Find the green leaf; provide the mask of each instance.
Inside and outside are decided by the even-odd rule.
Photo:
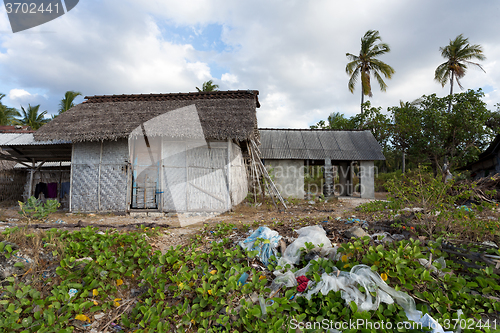
[[[24,268],[24,264],[21,262],[17,262],[13,265],[15,266],[13,267]]]

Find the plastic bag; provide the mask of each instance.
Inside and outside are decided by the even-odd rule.
[[[326,235],[326,231],[321,227],[317,225],[302,228],[296,231],[299,236],[296,240],[287,247],[283,255],[283,259],[287,262],[291,264],[295,264],[299,263],[300,259],[301,253],[300,249],[305,247],[306,242],[312,243],[315,247],[319,249],[320,253],[324,256],[329,254],[332,248],[331,243],[329,239]],[[319,247],[322,243],[323,247]]]
[[[419,263],[424,267],[431,270],[432,272],[436,273],[439,277],[443,277],[446,273],[445,274],[442,270],[440,270],[446,268],[446,263],[444,259],[444,257],[437,258],[439,259],[434,260],[432,266],[427,259],[423,258],[418,259]],[[433,264],[440,263],[441,268],[439,269]]]
[[[239,242],[239,244],[244,250],[250,251],[259,250],[258,258],[259,258],[261,262],[267,266],[269,263],[269,259],[272,255],[276,256],[277,252],[277,247],[278,243],[281,238],[278,232],[271,229],[267,227],[260,227],[243,241]],[[261,242],[256,247],[254,244],[258,238],[269,240],[269,242]]]
[[[394,289],[388,286],[376,272],[372,271],[370,267],[365,265],[356,265],[348,272],[336,270],[329,274],[323,273],[320,281],[303,296],[309,300],[313,294],[320,292],[326,296],[331,290],[335,292],[341,290],[341,296],[348,304],[352,301],[354,301],[359,311],[366,311],[375,310],[379,307],[380,301],[391,305],[395,300],[405,311],[409,319],[414,321],[421,318],[421,312],[416,310],[415,302],[412,297],[405,293]],[[366,292],[362,293],[358,288],[359,285],[363,286]],[[375,292],[376,296],[370,294]]]

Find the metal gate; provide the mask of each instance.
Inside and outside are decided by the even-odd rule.
[[[158,209],[160,200],[160,179],[159,175],[160,169],[160,139],[150,139],[143,143],[135,141],[133,149],[132,178],[132,194],[131,209]]]

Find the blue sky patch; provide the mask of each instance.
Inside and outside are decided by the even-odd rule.
[[[174,25],[158,23],[161,32],[164,39],[175,44],[191,44],[197,51],[215,51],[220,53],[228,50],[229,46],[222,41],[221,37],[223,26],[219,24],[211,24],[204,26],[174,26]]]

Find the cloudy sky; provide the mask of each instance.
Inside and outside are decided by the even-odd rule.
[[[449,90],[433,80],[435,68],[444,61],[438,49],[462,33],[473,44],[482,44],[487,59],[482,64],[486,72],[471,67],[461,84],[467,89],[483,89],[490,110],[500,101],[500,69],[495,63],[500,57],[500,19],[500,2],[496,0],[471,1],[467,0],[374,0],[370,1],[306,0],[258,0],[246,1],[224,0],[140,0],[82,0],[72,11],[50,22],[22,32],[12,33],[5,8],[0,8],[0,92],[7,94],[2,103],[14,107],[41,104],[41,110],[48,110],[50,114],[57,112],[58,102],[67,90],[76,90],[86,95],[189,92],[211,78],[223,90],[259,90],[261,107],[258,111],[259,127],[277,127],[306,128],[336,111],[352,116],[359,111],[360,91],[359,86],[352,95],[347,88],[348,76],[345,72],[346,52],[359,54],[361,36],[368,30],[378,30],[384,42],[390,44],[391,52],[379,58],[392,66],[396,72],[392,79],[385,82],[389,85],[387,92],[381,92],[375,84],[371,104],[386,109],[402,101],[411,101],[425,94],[446,95]]]

